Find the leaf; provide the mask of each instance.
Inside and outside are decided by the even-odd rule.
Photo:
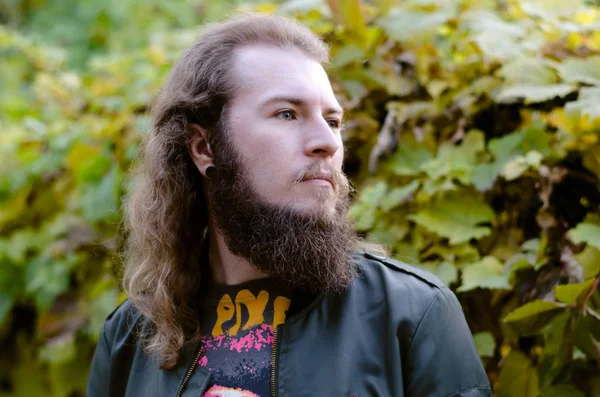
[[[380,201],[384,196],[387,190],[387,186],[386,182],[380,180],[375,183],[365,187],[357,202],[353,204],[349,211],[349,215],[354,221],[355,229],[359,231],[365,231],[371,229],[375,223],[376,217],[376,210]]]
[[[365,58],[366,55],[364,50],[357,46],[351,44],[343,47],[332,57],[331,64],[333,68],[340,68],[349,64],[356,61],[359,61]]]
[[[539,397],[586,397],[583,393],[576,388],[570,385],[554,385],[542,391],[539,395]]]
[[[558,17],[571,18],[582,9],[582,3],[576,0],[524,0],[521,6],[524,12],[533,17],[540,17],[546,20],[553,20]]]
[[[305,13],[311,11],[315,9],[319,9],[323,2],[322,0],[289,0],[280,5],[279,11],[283,13],[293,13],[300,12]]]
[[[584,242],[600,250],[600,226],[592,223],[580,222],[575,228],[570,230],[567,235],[574,243],[578,244]]]
[[[494,338],[492,334],[488,332],[483,332],[473,335],[476,348],[479,353],[480,357],[493,357],[496,344]]]
[[[449,285],[457,281],[458,277],[458,272],[457,268],[452,264],[447,262],[443,262],[439,264],[430,264],[424,263],[420,265],[433,274],[441,280],[445,285]]]
[[[540,85],[526,84],[505,87],[496,95],[495,100],[500,103],[512,103],[520,100],[524,100],[525,104],[547,102],[557,97],[562,98],[575,91],[576,91],[576,87],[572,85],[566,84]]]
[[[574,335],[574,339],[576,346],[582,350],[586,355],[588,357],[593,360],[600,360],[600,342],[594,338],[592,334],[587,321],[586,322],[584,317],[577,322],[575,328]]]
[[[556,316],[545,330],[544,335],[544,354],[555,358],[552,366],[556,368],[562,367],[572,360],[573,352],[573,344],[572,340],[573,334],[574,317],[571,312],[566,311]]]
[[[69,361],[75,357],[76,351],[74,335],[72,334],[67,335],[55,338],[44,345],[40,351],[40,360],[51,363],[60,363]]]
[[[106,174],[100,182],[96,184],[86,184],[82,187],[81,200],[81,208],[83,216],[88,222],[93,223],[103,220],[107,220],[111,221],[116,219],[119,211],[120,205],[119,199],[121,186],[123,179],[123,175],[121,170],[115,166],[110,172]]]
[[[563,285],[557,285],[554,290],[554,294],[556,299],[561,302],[569,304],[575,303],[578,297],[583,293],[586,295],[588,294],[595,280],[591,279],[586,282],[582,283],[571,284]]]
[[[587,117],[590,121],[594,121],[600,118],[600,87],[585,87],[580,89],[578,97],[576,101],[567,102],[564,109],[566,114],[571,118],[576,119],[580,117]]]
[[[456,290],[459,292],[465,292],[476,288],[499,289],[511,289],[508,280],[508,275],[505,273],[503,264],[496,258],[492,256],[486,256],[479,261],[463,267],[462,274],[462,285]]]
[[[484,223],[492,222],[495,217],[494,211],[484,202],[478,197],[472,194],[466,193],[452,193],[443,198],[438,198],[429,203],[424,209],[408,218],[412,220],[426,229],[441,236],[449,239],[449,243],[453,245],[468,241],[473,238],[480,238],[489,234],[491,229],[487,226],[478,226]]]
[[[388,211],[399,205],[403,204],[413,193],[417,191],[420,186],[420,181],[414,180],[408,184],[401,187],[396,187],[391,190],[383,196],[380,202],[380,206],[384,211]]]
[[[480,11],[473,11],[465,13],[462,17],[464,23],[464,27],[470,31],[470,38],[483,52],[486,55],[493,59],[506,60],[516,57],[522,56],[523,50],[519,44],[519,39],[526,33],[526,29],[517,22],[511,22],[505,21],[495,13],[486,10]]]
[[[524,157],[521,156],[505,164],[502,170],[502,176],[508,181],[514,180],[518,178],[529,169],[529,165],[526,162]]]
[[[2,292],[1,294],[0,292],[0,323],[1,325],[12,306],[13,301],[11,297],[7,294]]]
[[[450,8],[441,9],[433,12],[422,12],[396,8],[391,9],[388,16],[379,20],[379,26],[383,27],[389,36],[394,39],[399,41],[418,40],[426,38],[436,32],[439,27],[447,22],[453,17],[454,13]]]
[[[429,161],[421,165],[421,169],[432,179],[437,179],[445,176],[458,179],[461,183],[466,184],[470,183],[471,179],[471,174],[476,163],[478,153],[482,152],[485,148],[485,138],[483,133],[478,130],[471,130],[466,135],[460,145],[455,145],[451,142],[443,142],[439,149],[436,158]]]
[[[40,309],[45,310],[53,303],[55,298],[61,293],[67,290],[69,286],[71,262],[63,260],[50,260],[46,258],[39,257],[29,263],[27,270],[26,291],[35,294],[36,302]]]
[[[545,86],[552,85],[559,82],[558,77],[554,70],[541,60],[536,58],[528,57],[519,57],[504,64],[500,70],[499,73],[504,79],[508,86],[515,86],[518,84]]]
[[[558,68],[562,79],[566,82],[575,83],[583,83],[595,85],[600,85],[600,56],[591,56],[584,59],[576,58],[570,58],[563,61]]]
[[[596,248],[591,245],[587,245],[584,250],[577,254],[575,254],[575,258],[581,265],[583,269],[583,276],[584,280],[592,278],[600,273],[600,251]]]
[[[367,35],[366,25],[362,14],[360,0],[327,0],[334,15],[338,21],[342,23],[346,31],[357,39],[364,40]]]
[[[563,304],[547,301],[535,300],[537,301],[530,302],[516,309],[504,318],[504,322],[514,327],[515,330],[521,335],[527,336],[535,334],[543,327],[549,323],[554,317],[562,312],[565,307]]]
[[[406,143],[402,142],[394,155],[390,157],[389,164],[395,174],[401,176],[411,176],[418,175],[421,171],[421,166],[433,158],[432,154],[424,147],[416,143]]]
[[[482,163],[484,164],[478,164],[475,166],[471,175],[471,182],[475,188],[479,191],[486,191],[490,189],[493,185],[497,177],[500,173],[501,166],[494,164]]]
[[[531,360],[522,353],[513,349],[504,359],[501,367],[499,381],[500,388],[499,393],[500,397],[537,397],[539,390],[539,379],[537,370]]]

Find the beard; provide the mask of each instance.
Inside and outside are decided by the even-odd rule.
[[[290,181],[291,186],[316,175],[322,169],[332,172],[335,206],[333,213],[325,208],[303,213],[288,206],[269,203],[260,197],[253,187],[251,180],[244,174],[242,161],[236,150],[226,137],[226,129],[222,133],[218,133],[218,142],[211,142],[214,164],[217,170],[216,175],[208,179],[208,202],[216,224],[222,234],[231,253],[245,259],[258,270],[292,287],[312,292],[343,291],[349,286],[357,274],[357,266],[352,257],[352,253],[356,240],[356,234],[346,216],[349,205],[349,182],[341,171],[316,163],[301,171],[294,181]],[[324,207],[328,204],[320,199],[319,203]]]

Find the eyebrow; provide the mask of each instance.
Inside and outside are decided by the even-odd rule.
[[[308,107],[308,102],[301,98],[289,96],[275,96],[266,100],[262,105],[263,107],[273,103],[284,102],[292,104],[299,107]],[[331,115],[339,115],[341,119],[344,113],[342,108],[335,106],[333,107],[328,107],[324,110],[324,114]]]

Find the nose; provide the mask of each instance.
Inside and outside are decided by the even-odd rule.
[[[321,157],[323,158],[332,157],[339,151],[342,144],[340,135],[334,132],[325,119],[319,117],[319,119],[310,125],[306,134],[305,155],[312,157]]]

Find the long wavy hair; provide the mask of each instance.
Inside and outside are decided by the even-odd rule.
[[[146,352],[158,356],[161,368],[172,368],[177,364],[182,346],[198,339],[199,325],[194,298],[198,290],[205,263],[200,262],[208,221],[208,209],[202,186],[202,177],[189,156],[188,147],[192,134],[189,124],[196,123],[209,130],[209,134],[227,130],[221,127],[226,101],[235,94],[235,76],[230,75],[235,49],[241,46],[258,43],[272,44],[284,48],[295,48],[322,64],[328,61],[328,47],[321,39],[296,21],[282,17],[258,14],[243,14],[227,21],[207,27],[196,42],[177,61],[152,108],[153,128],[146,137],[143,151],[134,169],[133,178],[134,183],[128,194],[124,217],[124,241],[122,253],[124,264],[123,287],[135,308],[144,316],[148,325],[140,337]]]

